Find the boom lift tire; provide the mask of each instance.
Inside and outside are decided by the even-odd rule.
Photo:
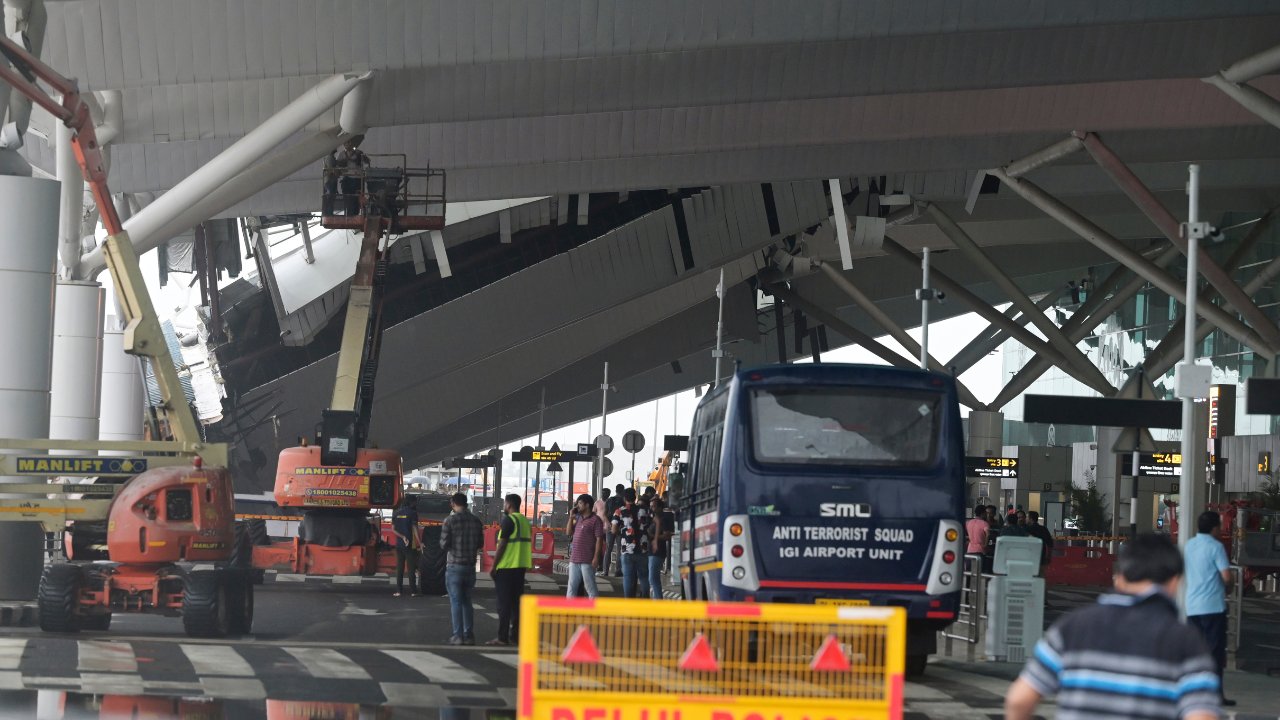
[[[84,617],[79,611],[79,596],[86,580],[83,567],[72,563],[59,563],[46,566],[40,581],[37,601],[40,630],[47,632],[77,633],[81,630]]]
[[[90,614],[83,614],[81,622],[81,629],[92,631],[105,631],[109,630],[112,618],[112,613],[108,611]],[[106,581],[106,574],[96,565],[83,566],[85,577],[85,590],[99,592],[104,589]]]
[[[447,558],[447,553],[440,545],[441,525],[428,525],[422,528],[422,545],[419,564],[421,591],[424,595],[442,596],[447,594],[446,578]]]
[[[185,632],[189,637],[208,638],[217,638],[226,636],[231,630],[232,613],[227,585],[222,572],[206,570],[192,572],[186,577],[182,603],[182,618]]]
[[[233,635],[245,635],[251,633],[254,613],[254,594],[252,578],[254,570],[245,570],[237,568],[232,568],[223,572],[223,578],[226,589],[230,625],[229,632]]]
[[[265,570],[253,568],[253,548],[256,543],[253,540],[252,520],[238,521],[235,524],[232,553],[227,565],[230,568],[242,569],[246,571],[252,584],[262,584],[265,580]]]
[[[259,518],[253,518],[243,521],[248,529],[252,546],[266,546],[272,543],[267,531],[266,520]]]

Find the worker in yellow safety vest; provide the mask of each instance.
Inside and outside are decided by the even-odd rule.
[[[518,494],[510,494],[505,497],[504,510],[505,514],[500,527],[493,567],[490,574],[494,581],[498,611],[498,637],[487,644],[493,645],[508,645],[519,642],[519,608],[523,592],[525,571],[532,568],[531,523],[520,511],[522,499]]]

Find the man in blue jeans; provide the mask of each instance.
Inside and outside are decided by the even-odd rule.
[[[651,518],[648,531],[651,539],[650,546],[651,551],[648,560],[648,573],[651,596],[654,600],[664,600],[661,573],[670,551],[670,539],[674,534],[674,514],[667,510],[665,501],[655,496],[650,502]]]
[[[440,547],[447,550],[446,587],[450,598],[453,634],[449,641],[450,645],[475,645],[472,598],[471,594],[476,582],[476,558],[483,545],[483,525],[469,510],[467,496],[462,493],[456,493],[451,497],[452,513],[443,523],[440,539]]]
[[[645,567],[648,539],[644,531],[647,520],[647,513],[635,503],[636,497],[635,489],[625,488],[623,492],[624,504],[615,511],[612,518],[612,534],[617,537],[623,579],[624,597],[629,598],[635,597],[636,586],[641,569]]]
[[[1226,641],[1227,619],[1224,595],[1232,580],[1229,560],[1221,540],[1221,519],[1218,513],[1206,510],[1198,516],[1197,527],[1199,534],[1189,540],[1184,548],[1185,576],[1185,603],[1187,624],[1200,630],[1215,660],[1218,677],[1222,680],[1226,657]],[[1222,696],[1223,706],[1234,706],[1235,702]]]

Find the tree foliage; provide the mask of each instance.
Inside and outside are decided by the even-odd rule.
[[[1087,476],[1088,484],[1086,488],[1069,487],[1067,494],[1071,509],[1077,524],[1077,528],[1082,531],[1107,531],[1110,527],[1110,522],[1107,503],[1097,487],[1096,479],[1091,473]]]

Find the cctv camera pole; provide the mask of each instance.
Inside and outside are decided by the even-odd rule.
[[[716,348],[713,354],[715,361],[715,380],[712,387],[718,387],[721,377],[721,360],[724,354],[722,348],[723,324],[724,294],[724,269],[720,270],[719,282],[716,288],[716,293],[719,300],[719,306],[717,326]]]
[[[922,258],[922,268],[923,280],[922,289],[918,294],[922,303],[921,308],[921,332],[920,369],[928,371],[928,348],[929,316],[930,289],[929,280],[929,247],[924,247]]]
[[[1188,221],[1185,226],[1188,243],[1187,249],[1186,300],[1183,361],[1175,371],[1175,375],[1183,370],[1183,365],[1193,365],[1195,361],[1196,341],[1196,327],[1197,263],[1199,228],[1199,166],[1192,163],[1189,167],[1188,198]],[[1199,439],[1194,437],[1195,417],[1194,398],[1182,392],[1182,432],[1181,447],[1182,455],[1178,517],[1179,523],[1178,542],[1180,549],[1185,549],[1186,544],[1195,529],[1195,519],[1192,514],[1195,508],[1193,500],[1195,492],[1194,482],[1195,442]]]

